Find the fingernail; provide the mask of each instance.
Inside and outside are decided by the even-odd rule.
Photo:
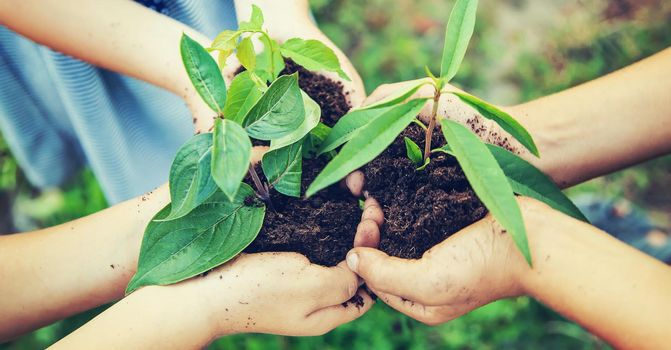
[[[351,270],[354,272],[358,272],[357,271],[359,260],[359,258],[357,253],[349,253],[346,258],[346,261],[349,268]]]

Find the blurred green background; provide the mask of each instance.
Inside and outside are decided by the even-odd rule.
[[[464,63],[454,82],[464,89],[499,104],[513,104],[549,94],[603,75],[668,47],[671,43],[671,2],[660,0],[579,1],[571,0],[481,0],[476,30]],[[456,320],[437,327],[428,327],[401,315],[380,303],[361,319],[341,327],[322,337],[292,338],[263,335],[239,335],[221,339],[212,345],[212,349],[244,348],[249,349],[500,349],[542,348],[601,349],[608,346],[575,324],[566,320],[529,298],[517,298],[493,303]],[[381,84],[422,77],[424,64],[438,72],[444,28],[453,0],[310,0],[314,14],[323,31],[347,53],[365,81],[368,93]],[[0,136],[0,232],[24,231],[53,225],[98,211],[107,205],[92,173],[86,169],[62,189],[39,191],[29,186]],[[568,189],[571,196],[587,193],[614,198],[625,198],[648,211],[658,225],[668,228],[670,224],[671,202],[668,189],[671,184],[671,157],[665,157]],[[34,349],[48,346],[90,319],[99,309],[54,324],[27,335],[10,344],[0,345],[0,349]]]

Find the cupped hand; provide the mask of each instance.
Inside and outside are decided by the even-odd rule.
[[[268,333],[295,336],[311,336],[324,334],[341,324],[352,321],[366,312],[374,303],[368,294],[359,288],[359,282],[357,276],[347,268],[344,262],[334,267],[328,267],[312,264],[302,255],[295,253],[259,253],[255,254],[242,254],[234,260],[210,272],[204,277],[197,277],[177,285],[186,293],[181,295],[202,299],[201,305],[213,328],[213,337],[236,333]],[[360,296],[359,303],[347,302],[356,295]]]
[[[419,259],[403,259],[390,256],[376,249],[380,239],[378,225],[383,217],[377,202],[369,197],[362,223],[355,239],[355,248],[348,253],[347,262],[350,269],[359,275],[370,289],[386,303],[400,312],[429,325],[439,324],[454,319],[474,309],[499,299],[523,294],[521,280],[524,273],[529,270],[523,257],[517,250],[510,236],[503,231],[490,214],[481,220],[465,228],[429,250]],[[545,206],[534,200],[520,197],[518,201],[525,217],[542,217]]]

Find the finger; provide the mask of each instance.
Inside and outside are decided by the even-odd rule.
[[[356,235],[355,236],[353,246],[356,247],[367,247],[376,248],[379,246],[380,238],[380,232],[379,225],[373,220],[368,219],[362,221],[357,227]]]
[[[252,149],[251,158],[250,163],[254,165],[255,165],[260,162],[263,157],[264,154],[269,150],[269,146],[254,146]]]
[[[361,197],[364,185],[364,175],[362,171],[356,170],[348,175],[345,180],[345,185],[349,190],[355,197]]]
[[[356,292],[356,297],[344,303],[333,305],[314,311],[305,318],[313,325],[313,333],[323,334],[328,332],[342,324],[350,322],[358,318],[367,312],[374,304],[374,302],[368,293],[361,289]]]
[[[391,257],[384,253],[378,250],[370,248],[353,248],[348,254],[346,260],[350,269],[362,277],[371,288],[407,298],[413,300],[424,301],[423,293],[432,292],[426,288],[418,288],[418,286],[427,273],[426,268],[422,267],[421,260],[413,260]]]
[[[466,313],[461,307],[453,308],[450,306],[428,306],[412,300],[402,298],[398,296],[388,293],[371,289],[376,295],[388,305],[398,311],[416,320],[428,325],[432,326],[447,322],[460,316]]]
[[[383,99],[396,89],[400,88],[402,86],[398,84],[384,84],[375,89],[363,102],[363,107],[377,102]]]
[[[362,215],[362,221],[369,220],[373,220],[377,225],[381,227],[384,222],[384,214],[382,209],[379,203],[376,199],[372,197],[368,197],[364,203],[364,209]]]
[[[318,291],[316,301],[318,305],[324,307],[330,305],[334,305],[342,303],[350,299],[356,292],[359,286],[359,277],[354,273],[343,263],[333,267],[327,267],[312,265],[318,269],[316,275],[316,279],[313,288]]]

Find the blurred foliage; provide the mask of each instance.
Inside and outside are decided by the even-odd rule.
[[[455,84],[469,91],[503,104],[517,103],[561,90],[600,76],[668,47],[671,43],[671,2],[659,0],[624,0],[583,2],[576,0],[539,1],[523,0],[481,0],[479,18],[473,40]],[[344,325],[323,337],[293,338],[265,335],[237,335],[223,338],[212,344],[211,349],[243,348],[248,349],[520,349],[601,349],[607,346],[575,324],[566,320],[529,298],[517,298],[493,303],[440,326],[428,327],[394,311],[381,303],[357,321]],[[453,1],[437,0],[310,0],[314,14],[323,31],[348,54],[361,75],[369,92],[381,84],[422,77],[424,64],[438,72],[444,26]],[[38,191],[28,185],[0,136],[0,218],[6,227],[6,215],[11,214],[12,224],[20,230],[49,226],[95,212],[107,205],[91,171],[85,171],[61,190]],[[588,193],[627,198],[648,210],[657,221],[669,228],[668,215],[671,210],[671,196],[667,195],[671,184],[671,157],[664,157],[569,189],[569,194]],[[99,309],[50,325],[6,345],[0,345],[0,349],[30,349],[43,348],[61,338],[95,315]]]

